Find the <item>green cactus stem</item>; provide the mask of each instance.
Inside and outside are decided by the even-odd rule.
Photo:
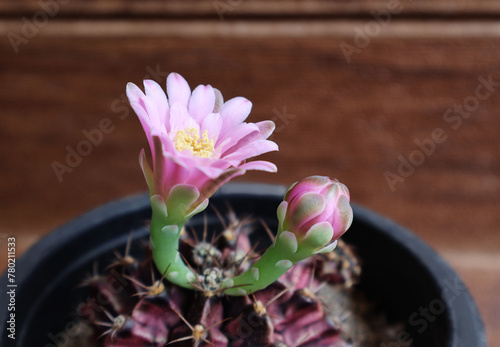
[[[328,223],[319,223],[310,229],[304,238],[298,240],[294,233],[280,230],[277,237],[273,243],[265,252],[257,262],[242,274],[231,279],[227,279],[222,285],[227,288],[223,293],[227,295],[245,295],[263,289],[267,287],[276,281],[290,269],[296,263],[319,253],[327,253],[332,251],[336,247],[336,242],[329,243],[333,231],[331,227]]]
[[[168,201],[164,201],[162,197],[158,195],[154,195],[150,198],[152,210],[152,216],[150,228],[150,234],[153,257],[155,263],[160,273],[164,273],[167,280],[180,286],[186,288],[193,289],[191,284],[196,280],[196,275],[186,264],[178,251],[180,238],[182,229],[186,221],[194,215],[205,209],[208,203],[208,200],[198,205],[194,210],[190,211],[190,207],[199,197],[199,192],[195,189],[185,185],[178,185],[172,191]]]

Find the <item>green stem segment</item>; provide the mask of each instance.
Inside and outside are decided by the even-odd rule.
[[[280,223],[278,234],[274,242],[251,268],[244,273],[234,278],[225,281],[224,285],[227,289],[223,293],[230,295],[245,295],[265,288],[277,280],[296,263],[318,253],[325,253],[330,252],[336,247],[336,242],[332,242],[333,228],[328,222],[320,222],[311,227],[305,235],[300,235],[298,239],[295,233],[288,231],[284,231],[283,223]]]
[[[169,281],[185,288],[193,289],[191,283],[195,282],[196,276],[193,272],[185,263],[178,251],[180,234],[185,221],[171,221],[168,217],[161,205],[152,203],[152,216],[150,228],[150,233],[154,263],[162,274],[166,273],[165,278]]]
[[[246,295],[265,288],[273,283],[289,270],[294,265],[298,262],[307,258],[312,255],[311,249],[305,245],[299,246],[295,237],[291,232],[283,232],[252,267],[244,273],[225,282],[224,286],[228,288],[223,292],[228,295]]]
[[[208,203],[208,198],[199,204],[199,192],[194,187],[178,185],[172,189],[169,196],[166,200],[158,195],[151,195],[152,218],[150,230],[153,258],[158,270],[164,275],[167,280],[184,288],[193,289],[192,283],[196,280],[197,276],[186,264],[178,251],[180,238],[182,229],[187,220],[195,214],[205,209]],[[226,279],[222,284],[222,288],[227,295],[245,295],[265,288],[277,280],[296,263],[318,253],[325,253],[333,250],[336,244],[331,242],[333,233],[332,226],[326,222],[314,224],[305,235],[298,233],[300,239],[297,239],[296,233],[284,230],[286,226],[281,223],[275,241],[252,267],[244,273],[233,278]]]

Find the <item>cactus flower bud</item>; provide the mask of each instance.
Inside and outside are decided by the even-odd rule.
[[[275,281],[298,262],[316,254],[331,252],[336,246],[336,240],[342,236],[351,225],[353,218],[349,192],[346,186],[334,179],[322,176],[311,176],[293,184],[288,190],[283,201],[279,206],[277,212],[279,223],[277,235],[273,243],[250,269],[226,283],[226,287],[233,287],[224,292],[230,295],[241,295],[263,289]]]
[[[353,217],[352,209],[349,203],[350,199],[349,191],[346,186],[335,179],[331,179],[324,176],[312,176],[301,180],[292,185],[288,190],[278,210],[278,217],[280,221],[280,232],[285,231],[292,232],[299,243],[303,240],[314,238],[314,242],[319,246],[324,246],[336,240],[345,233],[352,223]]]

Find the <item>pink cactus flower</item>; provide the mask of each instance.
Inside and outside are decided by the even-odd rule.
[[[161,86],[152,80],[144,80],[145,93],[133,83],[127,83],[127,96],[143,127],[150,145],[153,159],[153,168],[149,168],[143,149],[140,156],[140,163],[150,190],[151,196],[158,195],[166,201],[175,187],[180,185],[195,192],[198,197],[187,210],[192,211],[207,200],[220,186],[235,177],[243,174],[248,170],[277,171],[276,165],[263,161],[246,162],[250,158],[268,152],[278,150],[278,146],[267,139],[276,127],[272,121],[264,121],[257,123],[245,123],[253,103],[242,97],[236,97],[224,102],[221,93],[210,85],[200,85],[192,92],[186,80],[178,73],[172,73],[167,77],[166,89],[168,98]]]
[[[350,196],[347,187],[335,179],[331,179],[324,176],[311,176],[295,183],[288,190],[283,201],[278,210],[278,214],[280,221],[280,230],[293,233],[299,243],[303,239],[314,236],[320,244],[326,241],[331,244],[343,235],[351,225],[353,218],[353,213],[350,204]]]

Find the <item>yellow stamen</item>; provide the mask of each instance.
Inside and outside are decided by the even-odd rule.
[[[175,146],[177,150],[181,152],[186,150],[190,150],[192,154],[193,154],[199,157],[208,158],[212,157],[214,149],[214,141],[208,138],[208,132],[206,129],[203,133],[201,139],[198,130],[194,128],[189,128],[185,130],[179,130],[176,134],[174,140]]]

